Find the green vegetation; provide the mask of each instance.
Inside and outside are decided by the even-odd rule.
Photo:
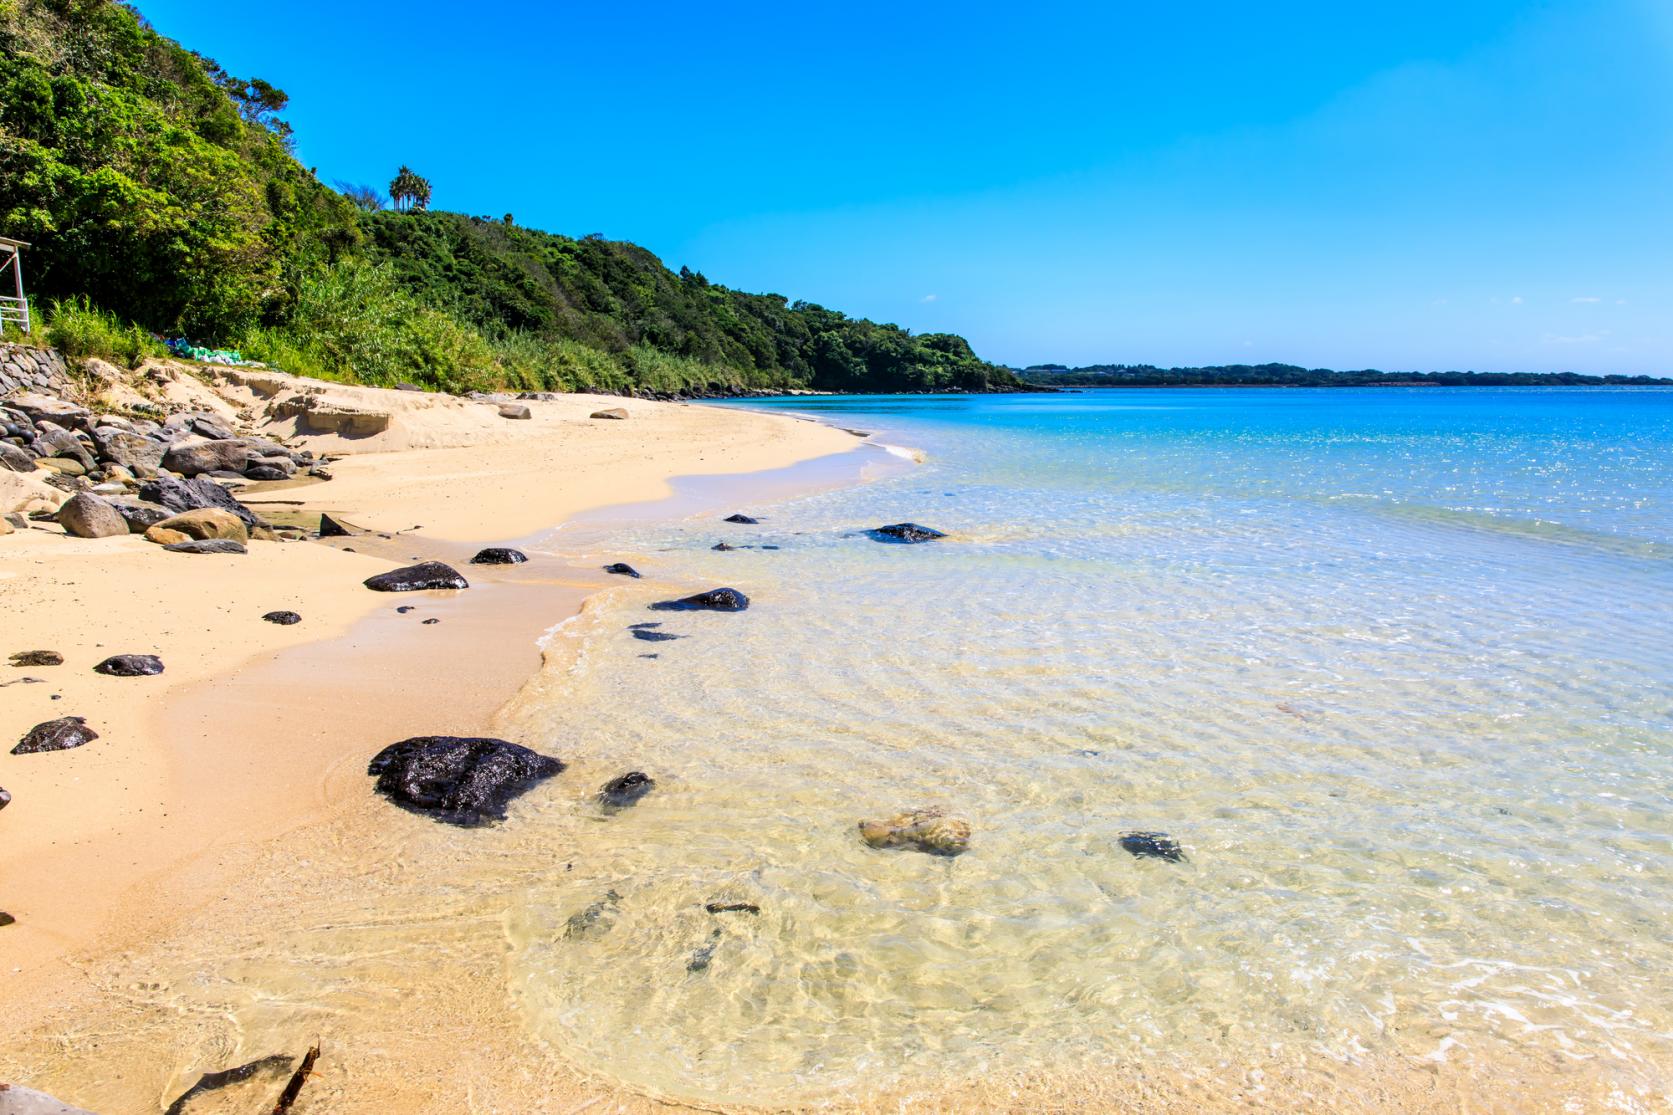
[[[1372,370],[1341,371],[1310,369],[1284,364],[1160,368],[1149,365],[1095,365],[1072,369],[1061,365],[1033,365],[1019,373],[1028,384],[1046,387],[1083,386],[1108,387],[1171,386],[1401,386],[1667,385],[1670,381],[1647,376],[1597,376],[1567,373],[1387,372]]]
[[[120,321],[115,315],[97,308],[83,296],[53,303],[49,309],[43,334],[47,344],[71,358],[97,357],[127,367],[136,367],[148,357],[164,357],[168,350],[147,331],[133,324]]]
[[[32,292],[69,309],[63,334],[131,361],[148,331],[231,347],[294,372],[373,383],[413,382],[450,391],[490,388],[711,393],[800,388],[857,391],[980,391],[1020,387],[1012,372],[978,359],[962,338],[854,319],[816,305],[731,290],[684,268],[676,275],[642,247],[592,236],[576,239],[430,208],[431,183],[402,166],[384,194],[367,186],[326,187],[292,156],[284,91],[261,79],[239,78],[151,30],[130,7],[112,0],[0,0],[0,230],[35,244],[28,254]]]

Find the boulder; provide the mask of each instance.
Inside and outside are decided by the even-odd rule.
[[[759,523],[758,519],[740,513],[736,513],[726,517],[723,521],[729,523],[744,525],[754,525]]]
[[[171,513],[164,508],[154,505],[136,503],[123,500],[110,500],[111,505],[123,518],[126,522],[130,533],[144,534],[148,529],[171,517]]]
[[[252,511],[240,503],[224,488],[210,479],[201,477],[183,481],[166,476],[143,482],[138,492],[141,500],[160,505],[172,512],[179,513],[201,508],[218,507],[236,514],[248,527],[260,526],[260,521]]]
[[[402,807],[446,823],[472,827],[504,819],[506,805],[531,786],[561,772],[565,765],[559,760],[498,738],[426,736],[407,739],[384,748],[370,762],[367,773],[378,778],[374,789]]]
[[[701,610],[739,612],[748,609],[749,603],[747,596],[733,588],[722,587],[675,600],[658,602],[649,605],[650,610],[667,611],[688,611]]]
[[[656,782],[643,772],[632,771],[610,780],[598,792],[598,799],[607,809],[619,809],[634,805],[654,788]]]
[[[1161,859],[1170,862],[1184,862],[1187,857],[1177,842],[1166,833],[1131,831],[1123,834],[1120,838],[1120,846],[1134,856],[1140,858],[1148,857]]]
[[[229,511],[219,508],[201,508],[170,516],[155,524],[151,529],[178,532],[191,539],[230,539],[241,543],[249,540],[250,535],[245,523],[236,515]]]
[[[526,562],[528,557],[520,551],[512,548],[493,547],[480,550],[471,560],[469,564],[482,565],[496,565],[517,564]]]
[[[92,433],[100,457],[134,471],[154,471],[160,467],[168,447],[164,442],[110,426],[99,426]]]
[[[293,611],[272,611],[264,614],[261,618],[265,621],[279,625],[293,625],[301,622],[301,616]]]
[[[241,542],[230,539],[189,539],[165,544],[162,549],[169,552],[204,555],[243,555],[247,553],[246,546]]]
[[[525,405],[514,403],[506,403],[498,405],[498,413],[500,417],[515,420],[528,420],[532,418],[531,410]]]
[[[0,442],[0,467],[17,473],[32,473],[36,468],[34,454],[18,446],[5,442]]]
[[[244,477],[252,481],[264,482],[288,480],[288,474],[276,468],[265,465],[252,465],[243,473]]]
[[[146,541],[166,547],[170,545],[193,541],[188,535],[175,530],[163,528],[158,525],[154,525],[143,531],[143,536]]]
[[[177,443],[168,448],[162,460],[163,467],[190,479],[204,473],[225,471],[242,474],[249,465],[252,455],[249,448],[236,439]]]
[[[87,492],[81,492],[71,497],[58,511],[57,520],[70,535],[82,538],[100,538],[124,536],[130,533],[127,522],[114,506],[100,497]]]
[[[110,656],[93,667],[95,672],[108,676],[123,677],[152,676],[160,674],[165,670],[160,658],[154,655],[132,654],[119,655]]]
[[[642,576],[630,565],[618,562],[607,565],[602,568],[608,574],[627,576],[636,579]]]
[[[290,456],[269,454],[253,458],[244,475],[252,479],[271,479],[275,477],[259,477],[255,474],[257,469],[269,469],[281,474],[280,478],[290,478],[297,470],[297,464]]]
[[[64,661],[62,654],[49,650],[35,650],[13,653],[9,660],[12,667],[45,667],[61,665]]]
[[[363,437],[382,433],[388,429],[392,418],[391,413],[365,409],[344,401],[314,394],[302,394],[276,403],[271,410],[272,417],[280,420],[296,416],[299,428],[318,433],[334,433],[344,437]]]
[[[7,514],[40,510],[55,511],[67,498],[67,494],[45,482],[41,474],[27,474],[6,470],[0,472],[0,513]]]
[[[442,562],[428,561],[371,576],[363,582],[366,587],[375,591],[397,592],[468,588],[469,584],[456,570]]]
[[[360,529],[340,522],[327,515],[322,513],[318,533],[319,537],[350,537]]]
[[[22,414],[37,425],[47,421],[65,428],[90,429],[91,412],[87,409],[54,396],[37,393],[24,393],[8,397],[5,401],[7,408]]]
[[[39,468],[46,469],[65,476],[77,477],[86,476],[89,467],[76,459],[68,457],[37,457],[34,463]]]
[[[878,541],[907,544],[923,543],[946,537],[943,532],[909,522],[881,526],[867,531],[869,536]]]
[[[601,409],[593,412],[588,416],[592,419],[605,420],[625,420],[629,418],[626,408],[614,407]]]
[[[64,750],[79,747],[99,737],[98,733],[87,727],[84,718],[77,716],[67,716],[39,724],[32,728],[12,750],[10,754],[19,755]]]
[[[862,838],[869,846],[879,848],[906,848],[941,855],[956,855],[968,850],[971,828],[970,824],[961,818],[947,816],[941,809],[927,808],[899,814],[886,820],[861,822],[859,827]]]

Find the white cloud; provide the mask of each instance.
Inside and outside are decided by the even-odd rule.
[[[1542,338],[1544,343],[1555,345],[1578,345],[1598,343],[1610,335],[1610,331],[1604,330],[1599,332],[1570,336],[1547,334]]]
[[[1601,302],[1601,298],[1593,296],[1579,296],[1570,299],[1571,303],[1578,304],[1593,304]]]
[[[1512,305],[1520,305],[1525,301],[1521,295],[1511,297],[1510,301]]]
[[[930,294],[926,294],[920,301],[924,303],[932,303],[939,300],[939,295],[932,293]]]

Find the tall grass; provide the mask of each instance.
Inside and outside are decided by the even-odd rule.
[[[72,359],[95,357],[133,369],[148,358],[168,356],[167,349],[144,329],[131,323],[124,323],[113,314],[96,307],[84,296],[51,303],[43,333],[47,343]]]

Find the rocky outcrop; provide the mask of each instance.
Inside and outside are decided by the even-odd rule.
[[[454,589],[467,589],[469,585],[465,578],[451,567],[442,562],[428,561],[378,574],[366,579],[363,584],[374,591],[397,592]]]
[[[298,418],[298,426],[314,433],[334,433],[345,438],[362,437],[383,433],[389,428],[392,417],[390,413],[355,406],[349,403],[317,394],[300,394],[273,404],[271,414],[275,419]]]
[[[262,525],[261,520],[251,511],[213,480],[203,477],[181,481],[170,477],[159,477],[141,484],[139,494],[141,500],[159,505],[176,514],[203,508],[221,508],[238,516],[248,528]]]
[[[83,717],[67,716],[38,724],[30,730],[10,752],[14,755],[20,755],[72,749],[99,738],[98,733],[87,727]]]
[[[658,602],[649,605],[650,610],[667,611],[689,611],[702,610],[732,612],[741,612],[749,607],[749,598],[734,588],[722,587],[675,600]]]
[[[370,762],[367,773],[377,778],[375,789],[397,805],[441,822],[465,826],[481,825],[504,819],[507,804],[535,784],[561,772],[565,766],[560,760],[498,738],[426,736],[407,739],[384,748]]]
[[[107,676],[122,677],[153,676],[164,672],[164,666],[160,658],[154,655],[132,654],[110,656],[93,667],[94,671]]]
[[[94,539],[127,535],[130,531],[127,521],[112,505],[100,497],[87,492],[81,492],[72,496],[58,511],[57,520],[66,532],[76,537]]]
[[[886,820],[861,822],[859,828],[862,838],[869,846],[877,848],[906,848],[941,855],[957,855],[968,849],[971,832],[971,825],[962,818],[950,817],[938,808],[926,808],[899,814]]]
[[[527,556],[517,549],[498,547],[483,548],[469,561],[472,565],[496,565],[519,564],[527,561]]]
[[[915,523],[906,522],[870,529],[866,533],[876,541],[909,544],[917,544],[945,538],[945,533]]]

